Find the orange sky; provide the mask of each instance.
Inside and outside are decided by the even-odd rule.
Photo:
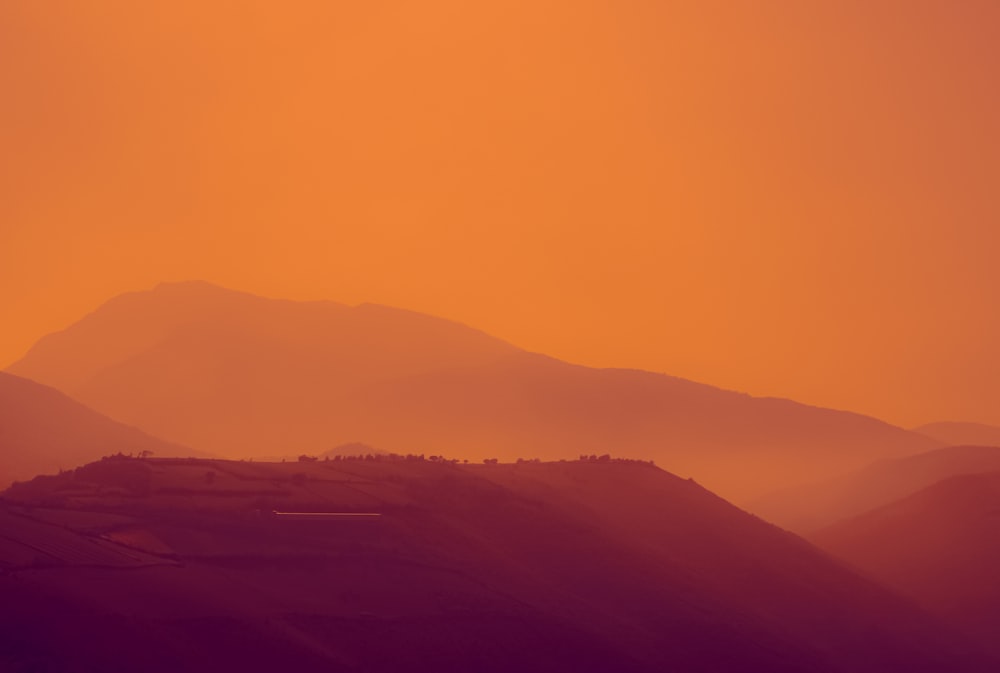
[[[66,325],[114,294],[168,280],[199,278],[271,296],[383,302],[461,320],[534,350],[589,364],[636,366],[743,390],[871,413],[905,425],[946,418],[1000,423],[1000,319],[998,312],[1000,233],[1000,4],[992,0],[668,1],[622,0],[275,2],[176,0],[168,3],[7,0],[0,7],[0,360],[12,362],[40,335]]]

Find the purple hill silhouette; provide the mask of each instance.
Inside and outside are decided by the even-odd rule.
[[[1000,655],[1000,546],[1000,472],[952,476],[909,496],[816,532],[809,537],[818,545],[959,627],[995,654]]]
[[[13,572],[0,574],[0,668],[5,654],[32,662],[37,670],[202,671],[524,671],[676,671],[802,673],[956,673],[994,670],[966,642],[904,600],[859,576],[803,540],[741,511],[697,485],[647,464],[608,461],[477,465],[383,458],[376,460],[287,463],[114,459],[11,488],[0,508],[0,562]],[[271,514],[277,512],[368,512],[382,515],[355,520]]]

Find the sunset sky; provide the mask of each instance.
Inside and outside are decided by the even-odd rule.
[[[41,335],[66,326],[113,295],[169,280],[202,279],[268,296],[391,304],[459,320],[531,349],[583,364],[651,369],[743,391],[865,412],[905,426],[945,419],[1000,423],[1000,31],[1000,4],[994,0],[690,0],[575,0],[288,2],[5,0],[0,15],[0,367],[16,360]]]

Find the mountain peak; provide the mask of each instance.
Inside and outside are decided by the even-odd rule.
[[[188,279],[177,281],[161,281],[154,286],[153,291],[171,291],[177,289],[190,289],[236,291],[224,287],[215,283],[201,279]]]

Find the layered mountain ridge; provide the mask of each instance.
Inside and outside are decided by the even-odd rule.
[[[133,427],[124,425],[88,408],[55,389],[5,372],[0,372],[0,488],[15,480],[28,480],[39,474],[53,473],[61,469],[68,470],[101,457],[118,453],[139,455],[144,452],[159,456],[188,456],[205,454],[151,436]]]
[[[939,446],[934,440],[858,414],[818,408],[774,398],[758,398],[664,375],[632,370],[587,368],[528,352],[460,324],[403,310],[368,304],[352,307],[330,302],[297,302],[261,298],[200,282],[162,284],[153,290],[120,295],[69,328],[41,339],[10,371],[58,388],[102,413],[174,442],[230,457],[321,453],[344,443],[361,442],[389,451],[511,460],[518,457],[565,458],[610,452],[654,460],[670,470],[696,479],[731,499],[744,500],[779,487],[862,466],[874,459],[904,456]]]

